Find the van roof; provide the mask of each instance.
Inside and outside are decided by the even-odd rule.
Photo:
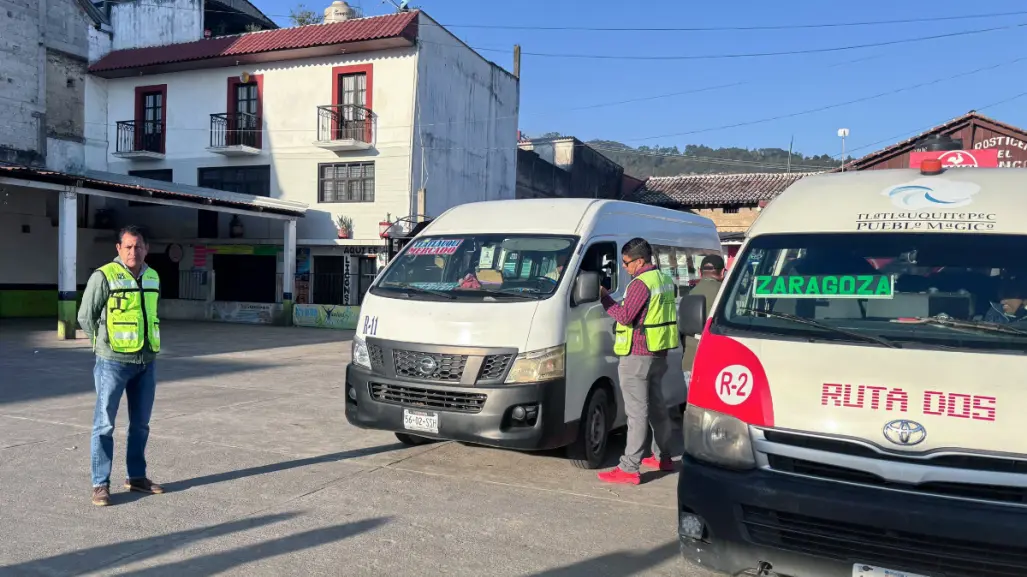
[[[1020,168],[951,168],[938,175],[924,175],[917,169],[892,169],[818,174],[803,178],[785,190],[762,211],[747,233],[749,237],[767,234],[817,232],[953,232],[1003,234],[1027,234],[1027,170]]]
[[[692,213],[651,206],[628,201],[566,198],[562,199],[528,199],[485,201],[462,204],[449,209],[437,218],[422,233],[427,235],[448,234],[474,234],[491,233],[500,230],[509,233],[539,234],[583,234],[589,225],[602,217],[627,216],[655,218],[716,230],[712,220]]]

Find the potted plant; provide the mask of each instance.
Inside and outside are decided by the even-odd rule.
[[[336,221],[338,228],[338,238],[343,239],[351,238],[352,232],[352,220],[350,217],[343,215],[336,216]]]

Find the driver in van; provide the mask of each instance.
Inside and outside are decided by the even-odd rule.
[[[670,453],[672,429],[662,389],[662,380],[668,370],[667,351],[679,346],[674,281],[653,264],[653,253],[650,244],[642,238],[634,238],[626,242],[621,252],[623,266],[633,278],[625,290],[624,302],[618,304],[611,297],[605,287],[600,288],[601,301],[605,310],[617,322],[614,351],[620,358],[618,373],[627,421],[627,443],[618,468],[597,475],[602,482],[636,485],[641,483],[640,466],[667,472],[675,471]],[[643,459],[649,429],[650,424],[653,431],[653,456]]]
[[[989,311],[985,314],[984,321],[999,324],[1008,324],[1027,325],[1027,273],[1019,276],[1010,276],[1003,280],[999,288],[999,302],[991,304]]]

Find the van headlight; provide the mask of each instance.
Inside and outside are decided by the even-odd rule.
[[[352,349],[351,360],[356,365],[367,369],[371,369],[371,364],[367,346],[365,341],[361,338],[355,335],[352,341]]]
[[[561,378],[565,376],[565,345],[560,345],[555,347],[522,353],[516,357],[505,383],[509,384],[541,382]]]
[[[756,467],[755,459],[751,443],[748,425],[739,419],[729,415],[689,405],[684,416],[684,438],[685,450],[689,455],[697,460],[732,469],[751,469]]]

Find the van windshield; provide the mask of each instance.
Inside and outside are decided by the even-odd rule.
[[[715,332],[736,330],[812,340],[830,340],[908,348],[983,349],[1027,355],[1027,236],[935,233],[858,233],[850,234],[801,234],[769,235],[754,238],[735,264],[737,268],[714,321]]]
[[[389,267],[372,292],[405,298],[465,300],[540,300],[553,294],[564,276],[566,265],[578,241],[578,237],[541,235],[479,234],[420,237],[411,242]]]

